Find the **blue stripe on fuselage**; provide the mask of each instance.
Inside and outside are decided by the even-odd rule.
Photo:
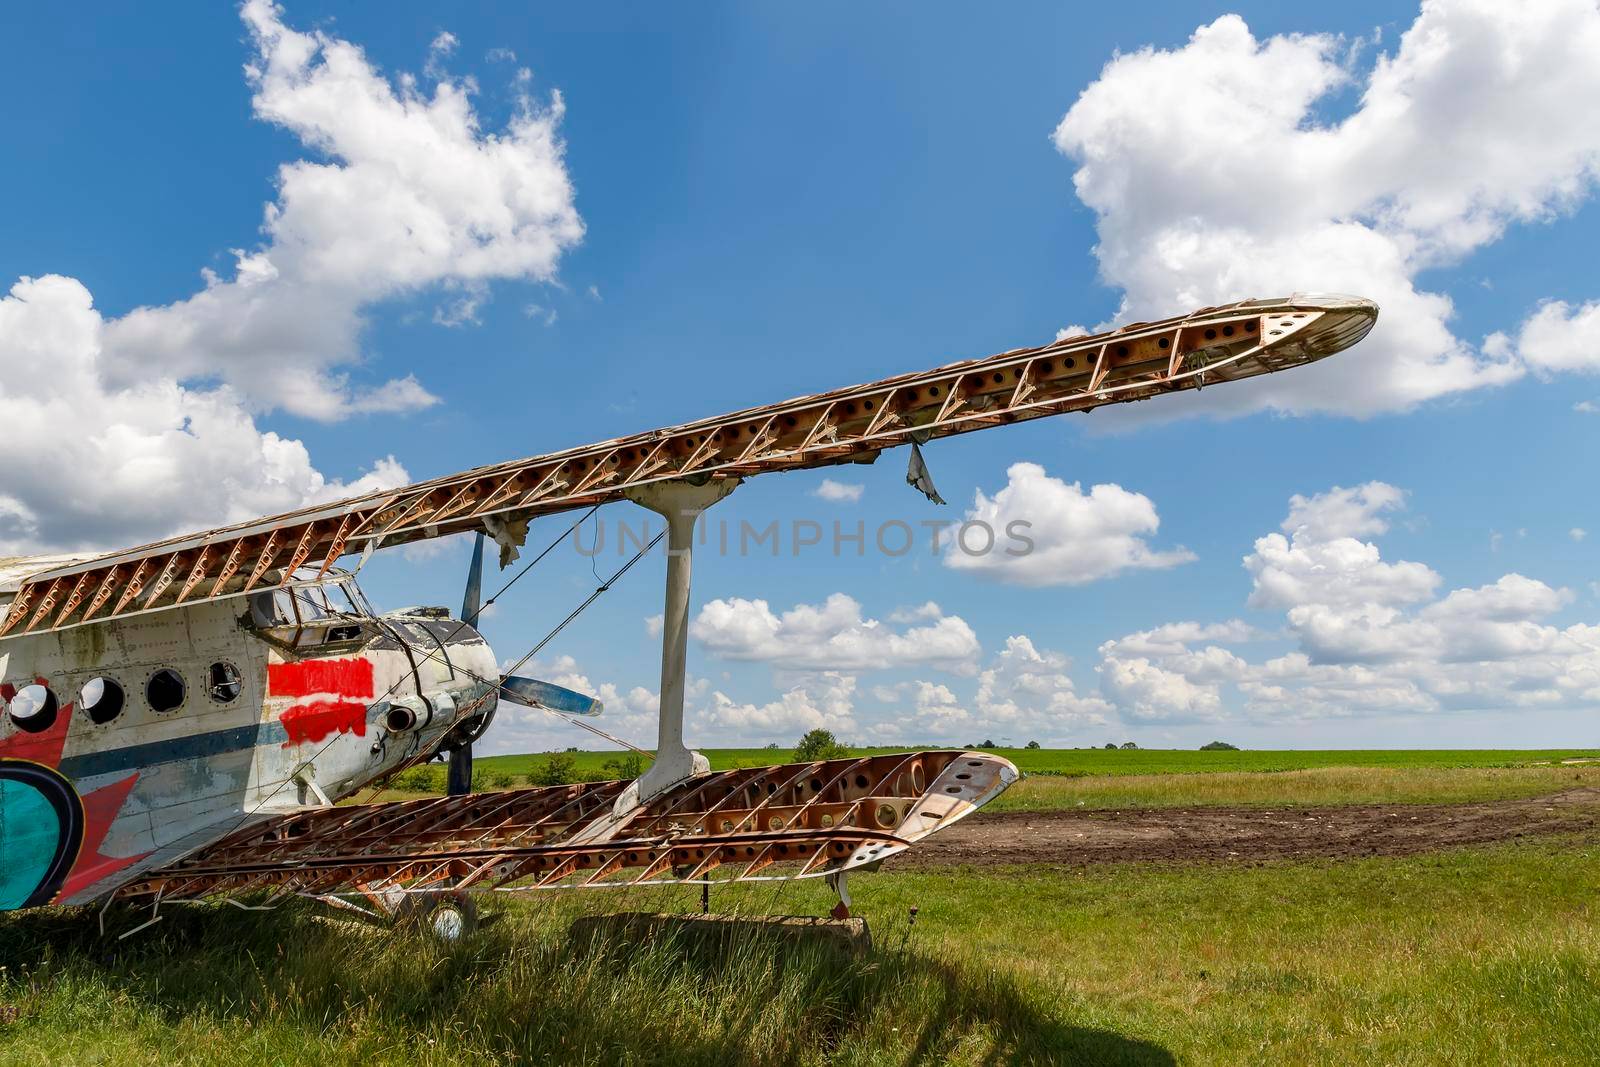
[[[159,764],[185,761],[253,748],[261,745],[282,744],[288,740],[282,724],[272,722],[251,724],[239,727],[72,756],[62,759],[59,768],[61,773],[73,780],[145,768]]]

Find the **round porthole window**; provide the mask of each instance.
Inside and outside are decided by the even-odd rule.
[[[186,696],[186,686],[182,678],[176,671],[169,668],[162,668],[152,675],[146,685],[146,700],[152,710],[158,712],[169,712],[178,708],[184,703]]]
[[[20,730],[35,733],[45,731],[55,723],[58,711],[58,702],[53,692],[43,684],[35,683],[20,688],[8,703],[9,714]]]
[[[231,663],[224,661],[214,663],[208,668],[207,691],[210,698],[217,703],[230,704],[239,697],[242,691],[242,680],[239,670]]]
[[[93,723],[102,725],[111,722],[120,715],[125,705],[125,694],[120,684],[111,678],[95,677],[86,682],[80,690],[79,705]]]

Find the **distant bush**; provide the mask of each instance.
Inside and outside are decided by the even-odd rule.
[[[392,776],[389,782],[389,786],[397,790],[411,792],[442,792],[444,785],[443,768],[420,765],[408,768]]]
[[[1104,744],[1103,748],[1107,750],[1116,750],[1118,746],[1113,742],[1108,742]]]
[[[1213,741],[1200,746],[1200,751],[1239,751],[1238,746],[1222,741]]]
[[[488,768],[479,766],[474,768],[470,777],[470,791],[475,792],[486,791],[493,787],[493,776]]]
[[[1026,744],[1025,748],[1029,750],[1036,750],[1041,748],[1040,743],[1035,740],[1031,740]]]
[[[535,764],[528,776],[529,784],[535,786],[547,786],[568,784],[578,780],[576,772],[576,758],[569,752],[552,752],[547,755],[542,763]]]
[[[1125,750],[1137,750],[1139,746],[1134,741],[1125,741],[1120,747]]]
[[[509,789],[513,787],[517,784],[517,779],[515,775],[505,772],[499,772],[494,774],[490,778],[490,784],[492,788],[499,789]]]
[[[831,732],[817,727],[804,735],[794,751],[793,757],[796,762],[807,762],[843,758],[850,756],[849,750],[839,742]]]
[[[606,772],[607,778],[632,780],[637,778],[644,772],[643,758],[638,753],[629,753],[623,756],[606,760],[602,765],[602,770]]]

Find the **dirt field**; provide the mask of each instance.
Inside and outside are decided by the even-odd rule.
[[[1277,859],[1410,855],[1459,845],[1480,844],[1533,835],[1572,834],[1600,842],[1600,788],[1579,788],[1544,797],[1484,803],[1445,805],[1359,805],[1273,810],[1217,807],[1113,812],[1098,810],[979,814],[946,830],[891,862],[901,870],[962,864],[1027,863],[1081,865],[1131,861],[1233,861],[1246,864]]]

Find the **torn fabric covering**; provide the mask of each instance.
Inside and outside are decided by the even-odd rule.
[[[520,557],[519,549],[525,544],[528,532],[529,519],[504,519],[498,516],[490,515],[482,517],[483,528],[495,541],[499,547],[499,566],[502,570]]]
[[[918,443],[914,440],[911,444],[911,451],[906,478],[907,483],[921,492],[936,504],[945,505],[946,501],[939,495],[922,455]]]

